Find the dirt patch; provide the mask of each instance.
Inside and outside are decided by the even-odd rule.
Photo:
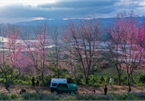
[[[108,91],[108,93],[124,93],[128,92],[128,86],[123,85],[119,86],[121,85],[112,85],[112,87],[108,86],[107,85]],[[94,93],[92,92],[93,88],[93,87],[87,86],[79,86],[78,90],[80,94],[81,93]],[[145,91],[145,87],[143,86],[131,86],[132,91],[130,92],[141,92]],[[97,94],[104,94],[104,87],[94,87],[95,89]]]
[[[35,92],[44,93],[50,93],[50,91],[48,87],[36,87],[34,88],[30,85],[11,85],[10,88],[10,93],[15,94],[19,93],[21,89],[22,88],[26,89],[26,91],[31,93]],[[128,86],[123,85],[119,86],[121,85],[112,85],[112,87],[108,86],[107,85],[108,90],[108,93],[126,93],[128,90]],[[92,92],[93,88],[93,87],[89,86],[85,86],[87,85],[83,86],[79,86],[78,88],[78,92],[79,94],[94,93]],[[132,91],[130,92],[143,92],[145,91],[145,87],[143,86],[131,86]],[[94,87],[95,89],[97,94],[104,94],[104,87]],[[8,92],[3,85],[0,85],[0,93],[8,93]]]
[[[33,93],[37,92],[42,93],[49,93],[50,91],[48,87],[36,87],[34,88],[30,85],[10,85],[10,89],[9,87],[10,91],[10,93],[14,94],[18,94],[21,90],[22,88],[26,90],[26,92]],[[1,85],[0,88],[0,93],[7,93],[9,92],[5,89],[4,85]]]

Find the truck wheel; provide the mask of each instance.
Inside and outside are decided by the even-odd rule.
[[[75,91],[71,91],[70,94],[73,95],[75,94]]]
[[[53,94],[56,95],[59,93],[57,91],[53,91]]]

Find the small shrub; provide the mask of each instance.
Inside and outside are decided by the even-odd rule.
[[[6,81],[4,79],[0,79],[0,83],[4,83]]]
[[[0,100],[4,100],[5,98],[5,94],[0,94]]]
[[[89,78],[89,85],[92,85],[93,86],[96,81],[97,83],[96,79],[96,76],[94,75],[90,75]]]
[[[109,82],[109,77],[108,76],[104,76],[104,80],[106,84],[107,83]]]
[[[31,80],[31,76],[26,75],[22,75],[20,78],[21,80],[26,81]]]
[[[40,93],[42,94],[36,93],[24,93],[26,94],[22,94],[22,98],[25,100],[58,100],[58,97],[51,94],[46,94]]]
[[[138,86],[138,83],[142,83],[140,81],[140,77],[144,74],[138,73],[136,75],[136,72],[133,76],[133,81],[132,79],[133,84],[137,84]]]
[[[11,94],[11,98],[12,100],[16,100],[21,96],[18,94]]]
[[[145,75],[141,75],[139,80],[141,83],[145,83]]]
[[[16,94],[0,94],[0,100],[16,100],[21,97],[19,96],[21,95]]]
[[[125,94],[114,94],[115,101],[116,100],[137,100],[141,98],[137,97],[138,96],[132,93],[127,93]]]
[[[97,81],[95,82],[98,82],[100,84],[104,82],[105,81],[103,76],[97,76]]]
[[[103,95],[91,94],[81,94],[77,95],[77,100],[108,100],[113,99],[115,98],[111,98],[110,95],[105,95],[107,96]]]
[[[100,87],[102,85],[100,84],[96,82],[96,83],[93,84],[94,87]]]
[[[32,83],[29,81],[25,81],[17,79],[15,81],[14,79],[14,84],[19,84],[28,85]]]

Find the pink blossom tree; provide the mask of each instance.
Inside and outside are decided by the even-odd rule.
[[[78,60],[74,62],[77,63],[81,69],[86,81],[85,81],[87,85],[88,83],[88,78],[91,72],[91,71],[94,67],[95,64],[96,66],[96,60],[95,56],[99,55],[98,54],[97,50],[96,52],[95,50],[99,43],[98,42],[98,35],[100,31],[100,23],[95,21],[80,21],[80,23],[78,25],[73,23],[68,24],[64,32],[64,37],[63,39],[66,45],[66,47],[69,53],[68,55],[72,55],[71,56],[72,61],[76,60]]]
[[[19,47],[16,51],[14,55],[15,57],[15,59],[14,64],[18,71],[19,75],[25,74],[30,75],[32,74],[34,70],[33,69],[31,66],[32,64],[29,57],[24,53],[25,48],[26,49],[24,46],[23,47],[21,43],[18,47]]]
[[[139,23],[135,20],[134,13],[132,12],[129,14],[123,13],[119,13],[116,21],[112,27],[108,30],[109,36],[110,34],[111,43],[109,47],[110,48],[111,56],[112,61],[115,63],[115,66],[118,73],[119,83],[120,85],[120,80],[123,69],[124,70],[126,71],[128,79],[128,84],[130,87],[132,76],[135,70],[140,69],[138,68],[142,66],[142,62],[144,55],[144,49],[141,45],[141,40],[144,41],[140,38],[144,37],[145,32],[142,32],[142,28]],[[139,36],[143,35],[142,36],[142,37]],[[123,64],[125,65],[122,65]]]
[[[18,40],[19,40],[19,36],[20,30],[16,27],[12,25],[8,25],[6,26],[6,30],[5,32],[6,38],[4,37],[1,38],[0,42],[3,43],[2,52],[0,55],[1,56],[0,61],[1,66],[0,67],[1,72],[3,73],[6,80],[6,82],[8,78],[7,76],[8,74],[11,75],[11,79],[14,77],[12,76],[17,74],[13,74],[13,71],[17,71],[18,70],[18,66],[21,70],[23,70],[23,65],[27,65],[23,63],[22,65],[21,63],[21,68],[19,67],[20,63],[26,58],[21,57],[23,55],[21,54],[20,56],[21,51],[23,48],[21,44]],[[23,60],[18,59],[21,58],[19,57],[23,58]],[[22,73],[24,72],[21,72],[21,74]],[[20,72],[18,73],[20,74]]]
[[[6,47],[8,51],[7,53],[6,64],[12,68],[14,71],[14,69],[18,70],[19,75],[20,74],[21,74],[25,73],[23,71],[30,68],[27,66],[30,65],[30,61],[29,58],[24,55],[26,54],[23,54],[23,50],[26,48],[22,45],[22,40],[20,40],[19,33],[20,35],[20,31],[17,27],[10,25],[7,26],[7,32],[8,30],[7,35],[7,42],[5,43],[5,47]],[[30,74],[30,71],[29,72]]]
[[[38,34],[36,34],[36,40],[32,41],[33,40],[24,40],[24,42],[26,45],[27,52],[27,56],[28,56],[32,64],[32,68],[33,66],[36,70],[36,74],[34,75],[41,75],[42,82],[44,79],[44,74],[47,73],[48,73],[48,61],[47,63],[48,57],[48,50],[47,46],[49,45],[48,35],[47,28],[48,26],[45,24],[41,26],[40,29],[38,29],[37,33],[40,33]]]

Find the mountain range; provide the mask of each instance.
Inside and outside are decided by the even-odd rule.
[[[40,25],[44,23],[48,23],[49,26],[64,26],[68,24],[70,22],[78,23],[80,20],[81,19],[74,19],[66,20],[60,19],[56,19],[54,20],[35,20],[31,21],[23,22],[14,23],[14,25],[27,26],[36,26]],[[98,19],[89,19],[92,20],[97,20],[101,22],[103,22],[101,23],[105,26],[109,24],[114,21],[114,18],[100,18]]]
[[[62,20],[64,19],[57,19],[53,20],[38,20],[23,22],[14,23],[12,24],[20,28],[21,32],[21,35],[25,36],[27,32],[28,33],[29,33],[32,39],[33,38],[35,37],[34,33],[34,29],[35,29],[39,28],[37,27],[45,23],[47,23],[49,28],[51,28],[51,29],[57,26],[61,28],[61,29],[59,33],[63,32],[62,31],[62,28],[68,24],[69,22],[78,23],[79,23],[80,19]],[[101,22],[102,28],[103,29],[101,35],[103,38],[108,38],[107,33],[106,35],[105,28],[106,28],[115,21],[116,18],[100,18],[96,19],[91,19],[93,20],[97,20]],[[135,19],[138,21],[143,21],[144,19],[144,17],[136,17]]]
[[[35,20],[31,21],[23,22],[14,23],[14,25],[27,26],[37,26],[42,24],[46,22],[46,24],[47,22],[49,26],[63,26],[68,24],[66,23],[72,22],[77,23],[81,20],[79,19],[74,19],[66,20],[60,19],[56,19],[54,20]],[[87,19],[90,20],[97,20],[101,22],[103,26],[107,26],[114,22],[116,18],[99,18],[97,19]],[[134,18],[138,21],[143,21],[145,18],[143,17],[136,17]],[[84,20],[86,20],[85,18]]]

